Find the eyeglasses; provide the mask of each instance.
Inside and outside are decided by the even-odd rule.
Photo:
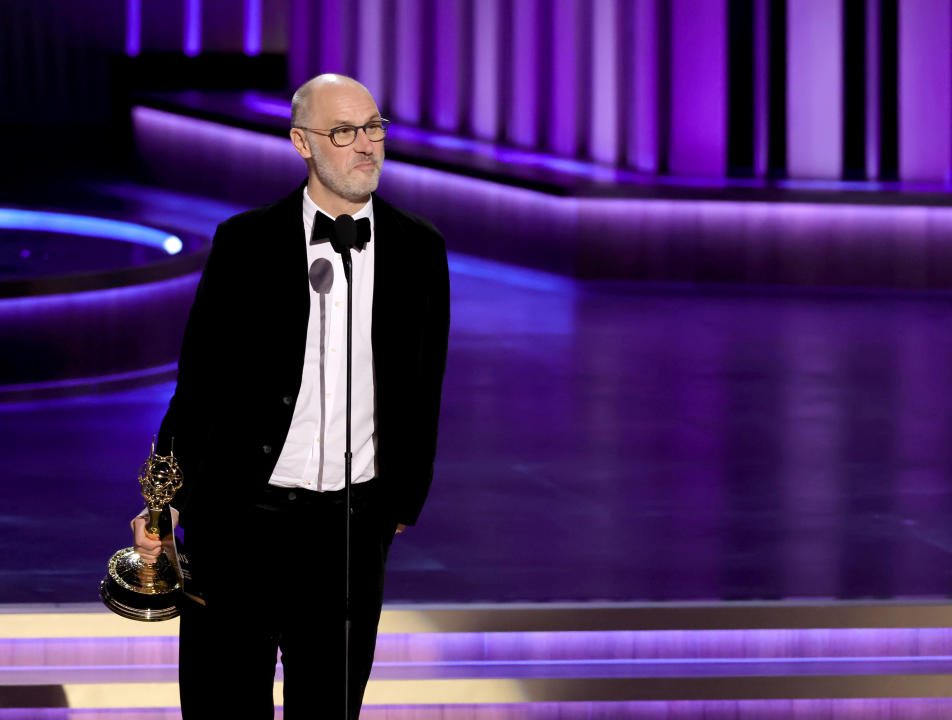
[[[363,130],[370,141],[379,142],[385,139],[390,121],[386,119],[380,118],[361,126],[343,125],[325,131],[299,126],[298,129],[304,130],[328,137],[336,147],[347,147],[355,142],[359,131]]]

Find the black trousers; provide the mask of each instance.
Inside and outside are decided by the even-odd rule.
[[[284,719],[344,719],[345,595],[344,548],[345,508],[343,492],[319,493],[268,488],[252,515],[251,527],[239,535],[218,537],[219,547],[212,549],[213,539],[200,538],[200,562],[193,556],[193,572],[203,575],[207,605],[190,604],[181,614],[179,683],[183,720],[217,717],[272,718],[276,657],[279,650],[284,673]],[[352,487],[350,682],[350,718],[357,718],[372,664],[382,600],[385,562],[397,522],[387,514],[376,479]],[[185,545],[192,554],[188,530]]]

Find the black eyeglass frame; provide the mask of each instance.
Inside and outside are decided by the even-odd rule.
[[[294,126],[298,129],[315,133],[322,136],[329,137],[333,145],[337,147],[347,147],[356,142],[359,130],[363,130],[368,139],[372,142],[381,142],[385,139],[391,121],[385,118],[378,118],[360,126],[350,125],[341,125],[325,131],[301,126]],[[335,134],[343,130],[354,130],[354,136],[352,141],[345,144],[341,144],[336,140]],[[383,136],[378,139],[370,138],[367,132],[367,127],[378,125],[383,129]]]

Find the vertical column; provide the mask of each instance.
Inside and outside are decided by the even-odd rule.
[[[202,49],[202,0],[184,0],[184,24],[183,51],[186,56],[190,57],[194,57],[200,54]]]
[[[880,69],[880,0],[866,0],[866,149],[866,178],[877,179],[880,174]]]
[[[392,102],[394,113],[400,120],[413,124],[419,124],[421,117],[421,62],[422,44],[425,39],[421,37],[422,17],[420,0],[396,0],[396,30],[395,71],[393,75]]]
[[[945,181],[950,177],[950,124],[952,120],[952,68],[949,63],[952,44],[952,3],[948,0],[899,0],[899,176],[901,180]]]
[[[632,27],[630,33],[634,43],[626,51],[632,54],[632,70],[629,81],[628,133],[627,160],[629,165],[645,172],[654,173],[658,171],[658,65],[657,8],[658,0],[634,0],[631,16]]]
[[[868,18],[865,0],[843,0],[843,52],[842,56],[843,90],[842,160],[843,178],[849,180],[866,179],[866,110],[867,106],[866,95],[867,89],[866,52],[867,48],[866,33]]]
[[[245,55],[252,56],[256,56],[261,54],[262,44],[262,0],[244,0],[243,27],[243,51]]]
[[[387,106],[389,99],[383,73],[384,36],[383,32],[385,16],[384,0],[360,0],[358,11],[359,15],[360,30],[356,50],[356,76],[371,92],[381,109]]]
[[[619,15],[616,0],[591,0],[592,25],[591,30],[591,43],[592,55],[590,65],[592,94],[588,125],[589,135],[588,139],[589,157],[599,162],[615,164],[619,158],[618,105],[618,69],[617,24]]]
[[[138,56],[141,50],[142,11],[141,4],[141,0],[126,0],[126,22],[125,51],[127,56],[133,57]]]
[[[499,22],[499,0],[480,0],[473,4],[473,63],[475,70],[472,87],[473,95],[471,107],[471,125],[474,135],[484,139],[495,140],[498,134],[499,88],[499,53],[498,38],[500,33]]]
[[[769,15],[770,11],[769,0],[755,0],[754,5],[754,96],[753,101],[754,123],[753,174],[757,177],[766,177],[768,170],[769,136]]]
[[[463,31],[462,13],[463,7],[460,0],[441,0],[433,5],[434,48],[433,79],[430,102],[432,122],[437,129],[454,132],[460,129],[460,75],[463,64],[461,49],[461,35]]]
[[[183,52],[183,36],[185,32],[185,8],[183,4],[176,3],[160,4],[152,2],[140,3],[141,33],[140,38],[141,42],[140,50],[148,52]]]
[[[290,0],[290,13],[288,59],[288,74],[291,87],[298,87],[315,74],[311,60],[311,54],[313,43],[311,35],[311,20],[313,11],[310,0]]]
[[[261,6],[260,26],[261,46],[261,52],[283,54],[288,53],[290,45],[290,36],[292,29],[289,23],[289,16],[292,3],[287,0],[246,0],[250,2],[259,2]]]
[[[899,15],[898,0],[879,0],[880,29],[879,38],[879,121],[880,128],[879,159],[879,178],[885,180],[898,180],[898,137],[899,133],[898,80],[898,21]]]
[[[550,59],[551,77],[551,108],[547,130],[547,144],[552,151],[563,156],[574,157],[578,152],[577,121],[579,32],[577,0],[552,0],[551,53]]]
[[[538,56],[540,49],[537,18],[539,11],[538,0],[513,0],[512,8],[511,25],[518,30],[512,34],[512,96],[506,102],[508,116],[506,127],[507,140],[516,146],[533,149],[538,145],[539,99],[537,77],[541,71],[538,67]]]
[[[200,5],[200,51],[205,52],[215,52],[234,53],[244,50],[245,14],[245,2],[237,3],[232,0],[203,0]]]
[[[319,41],[318,53],[319,63],[317,71],[321,73],[341,73],[346,74],[347,70],[345,63],[344,34],[353,35],[353,31],[347,26],[343,0],[321,0],[318,26],[319,30]]]
[[[669,169],[672,174],[689,175],[722,176],[726,172],[727,60],[726,33],[727,15],[726,0],[671,0],[671,106],[669,152]]]
[[[843,74],[842,69],[843,38],[842,27],[843,18],[842,3],[828,0],[791,0],[787,5],[787,166],[790,177],[807,178],[839,179],[842,175]]]
[[[787,23],[786,0],[770,0],[767,20],[768,28],[768,115],[767,174],[771,177],[785,176],[787,171]]]
[[[754,171],[754,142],[756,134],[755,107],[757,58],[755,54],[755,0],[727,0],[728,19],[727,28],[728,95],[726,131],[727,135],[727,175],[734,177],[750,177]]]

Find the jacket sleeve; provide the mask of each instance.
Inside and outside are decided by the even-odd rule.
[[[421,511],[432,482],[436,452],[442,388],[446,365],[450,321],[449,272],[444,238],[429,225],[434,238],[427,275],[427,290],[421,321],[423,335],[420,347],[419,367],[421,380],[416,411],[416,437],[419,444],[414,454],[416,461],[412,480],[406,484],[398,500],[397,521],[407,525],[415,524]]]
[[[180,512],[181,524],[187,524],[189,494],[196,481],[204,444],[209,432],[215,400],[214,365],[216,356],[215,349],[221,347],[219,335],[222,326],[226,273],[222,237],[225,233],[219,225],[214,237],[211,250],[202,274],[188,318],[179,359],[176,388],[159,430],[156,452],[163,454],[174,452],[183,470],[184,482],[170,505]]]

